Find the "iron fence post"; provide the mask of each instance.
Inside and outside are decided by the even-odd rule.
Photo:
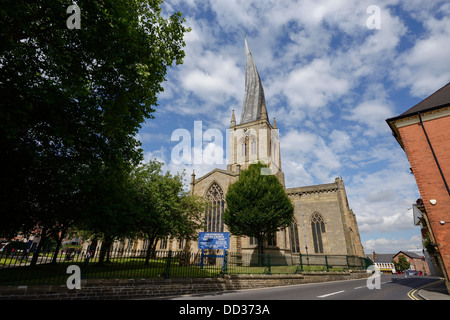
[[[224,275],[227,274],[227,270],[228,258],[228,253],[225,249],[223,255],[223,257],[224,261],[223,259],[223,273]]]
[[[301,270],[302,271],[304,271],[303,262],[303,256],[300,252],[299,254],[299,259]]]
[[[201,269],[203,269],[203,265],[204,253],[204,249],[201,249]]]
[[[89,262],[90,257],[90,253],[89,250],[86,254],[82,270],[81,271],[81,277],[82,279],[86,279],[87,277],[87,273]]]
[[[268,271],[266,272],[265,270],[264,273],[267,274],[271,275],[271,258],[270,254],[267,254],[267,262],[266,269],[264,269]]]
[[[165,279],[169,279],[170,277],[170,270],[171,262],[172,252],[173,251],[169,250],[168,254],[166,267],[164,271],[164,277]]]

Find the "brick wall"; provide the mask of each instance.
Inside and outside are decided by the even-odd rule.
[[[430,222],[430,226],[434,235],[446,269],[447,277],[450,273],[450,198],[442,178],[423,130],[418,123],[399,128],[399,132],[404,145],[405,150],[412,169]],[[450,116],[430,120],[423,123],[441,168],[448,184],[450,184]],[[435,206],[429,202],[433,199],[437,200]],[[448,221],[444,225],[440,225],[440,221]]]
[[[394,261],[399,262],[399,258],[400,256],[404,256],[410,264],[411,265],[411,269],[417,271],[422,271],[424,275],[429,275],[431,274],[427,263],[425,259],[426,258],[412,258],[400,252],[393,259]]]
[[[51,286],[6,286],[0,287],[0,300],[41,299],[67,300],[71,299],[82,300],[129,299],[147,297],[158,297],[189,294],[260,288],[309,283],[367,278],[371,275],[364,271],[354,271],[352,272],[345,272],[327,273],[323,272],[305,273],[298,275],[250,275],[228,276],[224,278],[212,279],[124,279],[93,280],[82,280],[81,290],[69,290],[65,285]]]

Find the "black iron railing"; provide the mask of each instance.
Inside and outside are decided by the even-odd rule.
[[[98,247],[95,251],[80,250],[67,252],[60,252],[55,256],[54,252],[44,252],[40,254],[35,265],[31,265],[32,254],[20,250],[13,252],[0,252],[0,285],[24,285],[65,284],[70,274],[68,270],[69,266],[73,266],[80,271],[80,279],[141,279],[170,278],[212,278],[221,277],[227,274],[231,275],[242,274],[296,274],[308,271],[324,271],[329,272],[355,270],[365,270],[370,265],[370,261],[360,257],[331,255],[308,255],[296,254],[282,255],[226,252],[226,255],[210,253],[174,251],[155,251],[148,255],[146,250],[110,250],[102,253]]]

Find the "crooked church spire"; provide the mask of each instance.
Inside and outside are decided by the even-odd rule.
[[[263,118],[267,119],[267,113],[265,105],[265,97],[263,87],[261,81],[246,39],[245,38],[246,61],[245,95],[243,107],[241,115],[241,123],[251,122]]]

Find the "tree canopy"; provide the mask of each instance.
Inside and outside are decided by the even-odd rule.
[[[135,137],[142,123],[153,116],[168,67],[181,63],[184,56],[184,34],[189,31],[180,12],[168,16],[162,12],[160,0],[81,0],[76,2],[81,12],[81,29],[69,29],[66,24],[68,17],[66,10],[71,3],[61,0],[7,1],[1,5],[0,36],[0,140],[5,170],[0,179],[0,235],[11,236],[18,232],[30,233],[38,226],[49,234],[58,234],[72,224],[81,213],[80,208],[93,209],[86,203],[92,203],[95,189],[102,195],[108,194],[107,189],[100,192],[99,188],[115,188],[114,184],[107,187],[101,184],[129,171],[142,160],[142,151]],[[110,199],[120,188],[109,194]],[[105,198],[98,203],[106,203],[109,199]]]
[[[224,213],[224,221],[233,235],[255,237],[258,241],[258,249],[259,253],[263,253],[264,240],[270,235],[274,234],[278,231],[287,227],[292,223],[293,215],[293,207],[285,192],[284,188],[275,175],[261,175],[261,168],[267,167],[260,163],[249,165],[247,170],[242,171],[238,181],[231,185],[226,196],[227,207]]]
[[[396,270],[401,273],[402,272],[406,271],[410,268],[410,264],[407,260],[405,256],[401,255],[398,257],[398,261],[393,260],[392,263],[393,261]]]
[[[157,240],[169,237],[174,237],[187,242],[194,239],[198,230],[202,225],[202,218],[205,208],[205,202],[201,199],[190,194],[184,190],[183,183],[183,174],[179,174],[173,175],[169,172],[163,173],[162,168],[163,164],[155,160],[141,165],[135,169],[131,177],[132,188],[134,203],[133,207],[136,213],[135,222],[135,231],[139,237],[148,239],[147,262],[150,255],[156,248]]]

